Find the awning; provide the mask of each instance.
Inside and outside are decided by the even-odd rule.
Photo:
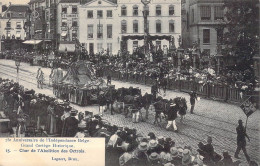
[[[67,31],[63,31],[61,34],[62,37],[65,37],[67,35]]]
[[[169,35],[161,35],[163,36],[157,35],[153,35],[155,36],[150,35],[149,37],[148,35],[148,39],[153,40],[169,40],[169,41],[171,40],[171,36]],[[122,40],[142,40],[144,39],[144,35],[125,35],[127,36],[122,36]]]
[[[24,41],[23,44],[30,44],[34,45],[38,44],[42,42],[42,40],[26,40],[28,41]]]
[[[59,46],[59,52],[65,52],[66,49],[67,51],[68,52],[75,52],[75,43],[63,43],[65,44],[61,43]]]

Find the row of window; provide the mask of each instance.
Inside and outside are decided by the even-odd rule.
[[[90,39],[94,38],[94,25],[92,24],[90,24],[87,26],[88,30],[87,28],[88,38]],[[103,24],[98,24],[97,27],[97,37],[98,39],[102,39],[103,37]],[[110,38],[108,39],[112,38],[113,28],[111,24],[108,24],[107,27],[107,38]]]
[[[16,39],[14,38],[19,39],[21,39],[21,31],[16,31],[16,32],[15,36],[13,33],[12,38],[12,39]],[[11,33],[12,32],[8,31],[5,33],[7,34],[6,37],[7,39],[11,39]],[[4,37],[5,38],[4,34],[2,38]]]
[[[200,8],[201,20],[210,20],[211,18],[211,6],[201,6]],[[224,7],[222,6],[215,6],[214,9],[214,19],[216,20],[225,18],[224,17]]]
[[[200,14],[201,20],[205,21],[210,20],[211,20],[211,6],[200,6]],[[224,7],[222,6],[215,6],[214,9],[214,20],[223,20],[224,18]],[[194,9],[192,9],[192,16],[191,21],[194,22],[195,16]]]
[[[89,24],[87,27],[88,38],[90,39],[94,38],[94,26],[93,24]],[[97,27],[97,37],[98,39],[102,39],[103,37],[103,24],[98,24]],[[107,38],[112,38],[113,29],[111,24],[108,24],[107,27]],[[124,19],[121,23],[121,33],[127,33],[127,24],[125,20]],[[133,23],[133,33],[138,33],[139,27],[138,21],[136,19]],[[161,25],[161,21],[159,20],[157,21],[156,22],[156,33],[161,33],[162,31]],[[169,31],[170,33],[174,33],[175,26],[174,28],[174,22],[169,22]],[[150,25],[146,26],[149,27],[149,26]],[[149,28],[148,31],[149,33]]]
[[[134,16],[138,16],[139,14],[139,7],[136,5],[135,4],[132,8],[132,15]],[[162,12],[161,13],[162,8],[161,5],[157,5],[155,8],[156,17],[157,16],[161,16]],[[127,8],[124,4],[121,8],[121,16],[127,16]],[[168,8],[168,12],[171,17],[172,14],[173,16],[175,12],[173,4],[172,6],[171,4]],[[149,10],[149,5],[148,7],[147,5],[146,10],[150,11]],[[149,12],[147,13],[149,16]]]
[[[77,38],[78,37],[77,32],[76,30],[72,30],[72,34],[71,37],[72,41],[75,41]],[[69,36],[67,35],[60,37],[64,40],[68,39]],[[67,31],[64,31],[65,34],[67,34]],[[62,33],[63,33],[63,32],[62,31]]]
[[[7,13],[6,16],[8,18],[10,18],[14,16],[14,13]],[[19,16],[20,17],[24,17],[24,13],[18,13],[20,14],[16,15],[16,17]]]
[[[93,10],[88,10],[87,13],[87,18],[94,18]],[[106,17],[108,18],[112,18],[113,16],[113,14],[112,10],[107,10],[106,13]],[[103,18],[103,11],[101,10],[97,10],[97,18]]]
[[[72,6],[72,8],[71,13],[75,14],[79,13],[78,12],[77,6]],[[62,14],[66,14],[71,12],[68,12],[68,7],[62,7]]]
[[[104,50],[103,43],[97,43],[97,52],[100,53],[104,51],[109,52],[112,52],[113,50],[112,43],[107,43],[107,48]],[[138,41],[133,41],[132,46],[133,46],[133,50],[134,50],[139,46],[138,43],[139,45]],[[89,43],[89,51],[92,52],[94,51],[94,43]],[[156,48],[162,48],[161,45],[162,44],[161,41],[156,41]],[[87,45],[87,43],[81,44],[84,46],[82,47],[88,48]]]
[[[203,29],[203,44],[207,44],[206,45],[210,44],[210,29]],[[223,34],[223,30],[218,30],[216,31],[217,33],[217,43],[221,43],[222,42]]]
[[[16,22],[16,29],[21,29],[22,27],[21,26],[21,22]],[[11,22],[6,22],[6,28],[11,28]]]
[[[128,21],[125,20],[121,21],[121,33],[127,33],[127,22]],[[157,20],[156,23],[156,33],[162,33],[162,24],[160,20]],[[138,33],[139,31],[139,25],[137,20],[134,20],[133,23],[133,33]],[[174,33],[175,31],[175,25],[173,20],[170,20],[169,23],[169,33]],[[149,22],[148,20],[147,26],[147,30],[149,33]]]
[[[77,27],[78,25],[78,19],[76,18],[72,18],[72,27]],[[68,25],[67,20],[67,18],[62,18],[62,25],[60,26],[65,27],[69,26]]]

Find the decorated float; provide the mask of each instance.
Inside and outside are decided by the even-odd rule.
[[[113,88],[114,90],[114,86],[107,86],[106,82],[101,78],[97,78],[96,75],[96,71],[92,62],[86,61],[76,61],[78,62],[73,62],[70,66],[66,75],[59,82],[54,84],[53,87],[53,92],[55,96],[62,99],[67,100],[73,103],[83,106],[89,105],[98,103],[97,102],[97,98],[101,91],[105,93],[107,92],[109,88]]]

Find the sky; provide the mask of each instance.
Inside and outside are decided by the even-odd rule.
[[[27,3],[31,0],[0,0],[4,6],[6,4],[8,6],[9,6],[9,2],[11,2],[13,4],[29,4]]]

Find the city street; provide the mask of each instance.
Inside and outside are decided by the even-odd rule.
[[[191,114],[188,112],[182,125],[179,121],[179,117],[177,120],[177,126],[180,133],[173,133],[175,132],[165,130],[166,120],[163,127],[153,125],[154,115],[150,112],[148,122],[132,123],[130,118],[124,118],[124,115],[110,115],[110,113],[106,113],[103,118],[107,120],[112,124],[124,127],[136,128],[139,133],[146,136],[149,132],[154,132],[157,136],[161,135],[166,137],[170,137],[176,142],[176,146],[183,146],[188,145],[193,147],[191,148],[197,148],[197,145],[200,141],[204,143],[207,136],[212,136],[213,140],[213,145],[216,151],[220,154],[224,151],[228,151],[233,156],[236,149],[236,132],[237,120],[242,119],[245,123],[246,119],[246,116],[239,106],[211,100],[202,99],[196,102],[195,110],[195,114]],[[38,67],[36,66],[31,66],[26,63],[21,63],[19,75],[19,83],[26,88],[33,89],[38,93],[42,93],[53,97],[52,89],[49,85],[49,76],[51,72],[51,68],[42,68],[45,78],[44,84],[48,84],[42,89],[38,89],[36,83],[36,75]],[[249,117],[247,124],[247,133],[252,141],[247,143],[247,149],[250,156],[253,160],[260,161],[259,151],[260,133],[258,124],[260,124],[260,112],[257,111]],[[0,60],[0,77],[11,79],[15,81],[17,76],[15,62],[12,60]],[[112,84],[114,84],[116,88],[125,87],[139,87],[143,94],[147,92],[150,93],[151,87],[143,85],[117,81],[112,80]],[[172,91],[167,91],[165,98],[169,99],[177,96],[180,97],[185,97],[188,102],[188,111],[190,107],[189,95],[185,93]],[[92,111],[96,114],[98,114],[98,106],[92,106],[82,107],[72,104],[71,105],[80,112],[88,111]],[[241,154],[242,160],[245,161],[245,157]]]

